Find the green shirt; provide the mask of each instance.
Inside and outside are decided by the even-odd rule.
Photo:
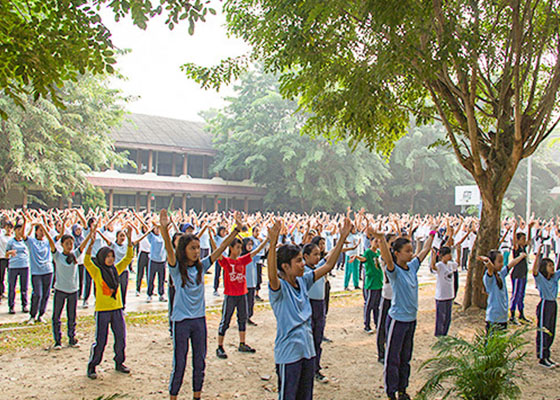
[[[383,285],[383,272],[381,268],[379,263],[380,251],[378,250],[374,251],[370,249],[368,249],[364,252],[363,256],[366,260],[364,264],[365,272],[365,278],[364,289],[369,290],[377,290],[382,289]]]

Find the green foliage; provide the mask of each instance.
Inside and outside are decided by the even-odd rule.
[[[213,170],[225,178],[248,174],[252,181],[267,188],[265,205],[276,209],[309,211],[322,210],[328,211],[341,210],[350,205],[355,207],[372,206],[380,200],[379,192],[372,189],[387,176],[387,167],[378,156],[367,151],[363,145],[357,145],[353,153],[347,142],[330,143],[324,138],[313,139],[299,133],[307,118],[297,111],[297,104],[293,101],[283,99],[278,91],[278,83],[272,76],[254,72],[245,76],[241,85],[237,88],[239,97],[229,99],[230,105],[218,113],[214,112],[205,114],[209,128],[215,136],[214,141],[218,154]]]
[[[64,109],[57,108],[54,102],[42,97],[35,101],[31,95],[21,98],[25,108],[18,107],[9,96],[0,96],[0,108],[7,110],[10,116],[8,120],[0,121],[0,157],[3,161],[0,165],[0,198],[4,196],[12,185],[23,185],[33,189],[40,189],[46,192],[47,196],[55,197],[75,191],[80,192],[86,188],[85,173],[114,163],[120,165],[126,162],[125,158],[115,152],[109,132],[121,122],[124,117],[123,104],[125,100],[118,91],[107,88],[105,79],[100,76],[83,75],[77,83],[70,82],[57,92],[64,104]]]
[[[83,208],[87,211],[90,209],[95,209],[98,207],[101,209],[106,209],[107,205],[106,204],[105,195],[102,189],[93,186],[88,184],[84,190],[81,194],[81,204]]]
[[[520,329],[512,332],[494,330],[489,333],[479,331],[471,341],[449,336],[439,338],[433,348],[437,351],[437,355],[427,361],[420,367],[428,372],[429,378],[416,398],[420,400],[431,399],[436,395],[443,395],[442,400],[452,396],[467,400],[487,400],[516,399],[520,397],[521,391],[519,384],[523,379],[520,369],[520,364],[528,355],[521,348],[528,343],[522,336],[527,330]]]
[[[111,40],[111,34],[102,22],[99,12],[101,8],[107,6],[113,11],[117,21],[126,16],[130,16],[134,24],[141,29],[146,29],[148,20],[156,15],[164,15],[166,19],[165,23],[171,29],[182,20],[188,20],[190,34],[194,34],[194,26],[197,21],[204,21],[208,12],[215,14],[215,11],[207,6],[210,1],[192,0],[163,0],[156,2],[140,0],[97,0],[92,2],[85,0],[13,0],[0,2],[0,42],[2,46],[0,53],[0,89],[17,104],[22,107],[27,104],[26,94],[31,94],[36,102],[41,97],[48,96],[57,107],[62,106],[59,88],[68,80],[78,81],[80,75],[90,72],[96,74],[114,72],[115,56],[116,50]],[[0,116],[5,119],[9,114],[6,106],[0,106]]]

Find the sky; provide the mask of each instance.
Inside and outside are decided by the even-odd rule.
[[[101,14],[104,23],[111,32],[114,45],[121,49],[130,49],[131,53],[118,57],[117,67],[121,74],[127,77],[126,81],[112,80],[111,86],[121,89],[125,95],[138,97],[136,101],[128,104],[127,109],[132,112],[195,121],[202,121],[199,112],[213,108],[219,108],[226,104],[222,97],[231,95],[233,91],[232,87],[223,89],[218,93],[214,90],[203,90],[180,70],[182,63],[191,62],[205,66],[216,65],[221,59],[246,54],[250,48],[242,41],[226,37],[225,20],[219,9],[216,16],[208,15],[206,23],[196,23],[194,36],[188,34],[188,20],[176,26],[171,32],[164,23],[166,19],[159,17],[150,20],[145,31],[133,25],[129,18],[115,23],[113,14],[108,10]]]

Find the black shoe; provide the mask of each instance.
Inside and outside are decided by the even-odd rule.
[[[258,326],[257,324],[250,319],[248,319],[247,323],[252,326]]]
[[[79,346],[78,340],[75,338],[70,338],[69,342],[69,346],[73,348],[78,348]]]
[[[95,367],[88,367],[87,372],[87,374],[88,378],[93,379],[97,379],[97,375],[95,369]]]
[[[525,317],[523,313],[520,313],[519,320],[520,321],[523,323],[530,323],[531,321]]]
[[[26,306],[27,307],[23,307],[22,310],[23,313],[28,313],[29,311],[28,307]]]
[[[264,301],[260,296],[256,295],[255,298],[255,300],[259,302],[263,302]]]
[[[551,363],[546,359],[541,359],[538,364],[546,368],[553,368],[554,366],[555,365]]]
[[[411,400],[410,396],[405,392],[399,392],[398,395],[398,400]]]
[[[325,384],[329,382],[328,378],[325,376],[319,371],[315,373],[315,380],[318,382]]]
[[[383,365],[384,365],[384,357],[378,357],[378,362]]]
[[[221,346],[217,348],[216,353],[217,357],[223,359],[227,359],[228,356],[227,355],[223,347],[222,348]]]
[[[549,362],[548,363],[552,364],[553,367],[557,367],[558,365],[557,363],[549,358],[545,359]]]
[[[14,309],[12,308],[9,309],[9,314],[15,314],[16,313]]]
[[[397,400],[396,394],[389,394],[388,396],[388,400]]]
[[[328,343],[332,343],[332,340],[326,337],[323,337],[322,343],[323,342]]]
[[[241,343],[238,348],[239,353],[240,352],[249,353],[254,353],[257,351],[244,343]]]
[[[123,364],[117,364],[115,367],[115,369],[119,372],[126,374],[128,374],[130,373],[130,369]]]

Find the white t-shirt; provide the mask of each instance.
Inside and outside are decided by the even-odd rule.
[[[6,254],[5,256],[6,251],[6,247],[8,242],[13,236],[6,236],[5,232],[6,231],[2,230],[0,232],[0,258],[6,258]]]
[[[385,275],[386,273],[386,266],[385,262],[381,259],[380,261],[384,274],[384,278],[382,290],[382,296],[383,298],[388,300],[392,300],[393,296],[393,292],[392,287],[389,281]]]
[[[457,262],[450,261],[446,264],[440,261],[436,265],[437,269],[436,274],[437,277],[435,299],[438,300],[448,300],[453,299],[454,295],[453,276],[453,272],[457,270],[458,266]]]

